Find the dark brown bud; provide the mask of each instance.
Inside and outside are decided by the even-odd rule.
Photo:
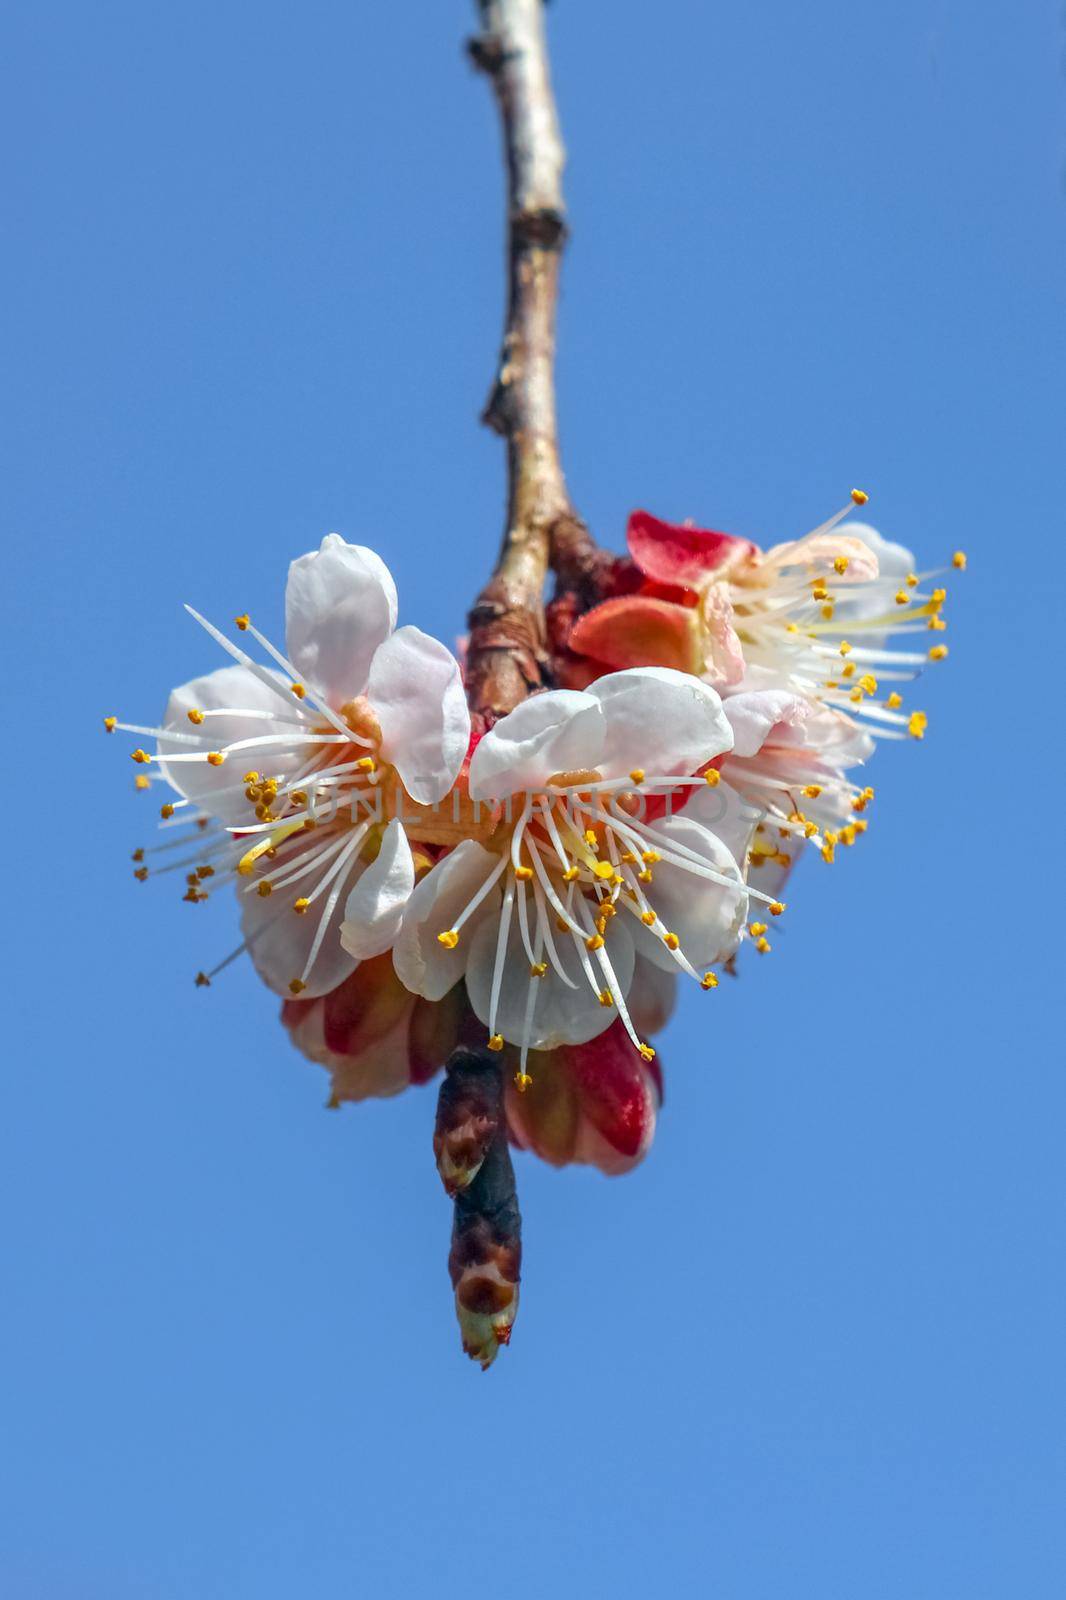
[[[439,1095],[433,1145],[437,1166],[446,1192],[452,1196],[468,1187],[479,1171],[501,1121],[501,1097],[500,1076],[496,1059],[485,1052],[459,1048],[451,1056]]]
[[[457,1195],[449,1266],[464,1350],[485,1369],[493,1363],[500,1347],[509,1343],[518,1305],[521,1252],[521,1221],[506,1131],[498,1127],[473,1181]]]

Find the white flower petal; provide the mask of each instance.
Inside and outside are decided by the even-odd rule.
[[[383,953],[391,946],[399,930],[404,910],[414,888],[415,880],[414,863],[408,839],[400,822],[394,817],[385,829],[377,857],[362,873],[347,897],[340,929],[340,941],[346,951],[357,960],[364,960]]]
[[[665,860],[654,866],[654,879],[646,897],[668,932],[678,935],[681,951],[695,968],[703,969],[727,957],[736,948],[747,914],[748,897],[736,859],[716,835],[685,813],[657,823],[657,832],[668,844],[655,843],[660,851],[675,843],[696,854],[707,865],[731,880],[730,886],[720,886]],[[662,938],[633,919],[638,951],[665,971],[678,970]]]
[[[723,709],[734,734],[732,755],[736,757],[753,757],[760,751],[772,731],[783,725],[790,730],[799,730],[799,736],[789,741],[802,743],[802,731],[813,710],[812,702],[784,690],[745,691],[724,698]]]
[[[602,705],[606,728],[600,760],[580,764],[597,766],[605,777],[619,777],[638,767],[653,775],[689,775],[732,746],[732,732],[716,691],[696,677],[670,668],[650,667],[629,669],[600,677],[587,690]]]
[[[688,801],[680,815],[698,823],[719,840],[742,869],[747,861],[755,832],[766,813],[764,807],[749,803],[727,777],[715,787],[700,790]],[[731,758],[724,764],[727,775]],[[760,879],[758,887],[765,887]]]
[[[590,692],[555,690],[531,696],[493,726],[477,745],[470,764],[470,794],[473,799],[486,800],[542,788],[549,777],[558,772],[599,767],[603,735],[603,719],[600,705]]]
[[[454,923],[500,860],[473,840],[464,840],[417,884],[409,900],[393,949],[394,969],[407,988],[431,1000],[440,1000],[463,975],[475,927],[499,905],[500,891],[495,888],[463,927],[457,947],[449,950],[438,941],[437,934],[451,929]]]
[[[906,547],[886,539],[871,525],[850,521],[845,526],[846,533],[860,541],[873,553],[877,560],[879,577],[890,580],[901,579],[916,569],[915,554]]]
[[[497,1029],[509,1043],[522,1044],[530,982],[536,984],[536,1000],[528,1043],[532,1049],[549,1049],[561,1044],[581,1044],[603,1032],[618,1016],[616,1008],[602,1006],[586,978],[578,951],[569,935],[556,935],[556,950],[564,971],[577,987],[567,988],[550,964],[545,976],[531,981],[529,961],[523,945],[516,912],[511,920],[502,983],[495,1017]],[[484,919],[472,940],[466,974],[468,995],[475,1014],[488,1028],[499,922],[498,906],[493,917]],[[605,946],[624,998],[631,985],[635,958],[631,933],[621,918],[615,918]],[[597,981],[606,989],[608,983],[594,955],[590,958]]]
[[[469,747],[470,717],[458,664],[446,646],[410,625],[393,633],[377,650],[370,668],[367,695],[382,729],[381,753],[396,768],[409,795],[421,805],[439,802],[453,785]]]
[[[363,865],[357,856],[302,915],[293,910],[297,897],[310,898],[324,874],[338,857],[328,858],[320,872],[314,872],[265,898],[254,891],[241,893],[242,909],[241,925],[253,963],[264,982],[278,994],[291,998],[290,984],[295,978],[306,983],[300,998],[310,999],[336,988],[356,967],[357,961],[340,944],[339,927],[348,888]],[[303,978],[304,970],[329,901],[339,882],[341,886],[311,971]],[[323,834],[317,830],[307,836],[309,850],[320,846]],[[296,867],[299,857],[296,853],[285,856],[284,872]],[[243,890],[244,879],[237,879]]]
[[[364,692],[374,653],[396,626],[397,600],[395,585],[387,568],[373,550],[349,543],[332,533],[324,539],[319,550],[296,559],[290,566],[286,594],[286,627],[288,655],[300,674],[336,708]]]
[[[290,705],[244,665],[232,664],[185,684],[171,692],[163,723],[177,734],[202,736],[204,750],[221,750],[224,745],[242,739],[301,732],[301,713],[289,694]],[[205,761],[182,761],[166,766],[166,754],[187,754],[198,747],[186,741],[162,736],[157,744],[162,770],[170,785],[200,808],[227,822],[248,818],[251,811],[241,779],[248,768],[260,768],[274,775],[290,775],[306,758],[308,746],[272,745],[249,751],[242,761],[240,752],[217,767]],[[212,715],[196,726],[188,720],[187,711],[221,712],[232,707],[233,715]],[[287,693],[287,680],[275,675]],[[244,712],[267,713],[256,716],[240,715]]]
[[[665,1026],[675,1009],[678,983],[676,972],[667,972],[637,953],[633,978],[626,1001],[632,1022],[637,1032],[645,1039],[658,1032]]]

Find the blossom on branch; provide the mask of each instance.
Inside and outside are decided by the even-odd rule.
[[[270,664],[259,661],[196,612],[187,608],[233,662],[172,692],[161,727],[139,727],[107,719],[107,725],[157,739],[155,751],[136,750],[133,758],[176,793],[162,807],[163,828],[176,834],[161,850],[189,848],[192,853],[164,870],[189,867],[187,900],[200,901],[222,883],[233,882],[241,895],[243,944],[217,968],[199,977],[205,984],[236,955],[247,949],[263,981],[283,996],[322,996],[341,985],[361,961],[389,950],[418,868],[400,818],[406,806],[433,806],[450,790],[468,749],[470,720],[458,664],[444,645],[412,626],[396,628],[397,596],[390,573],[376,553],[330,534],[318,549],[291,563],[286,594],[287,651],[284,655],[243,614],[234,620],[239,636],[258,645]]]

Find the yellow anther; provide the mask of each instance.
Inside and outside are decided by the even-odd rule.
[[[822,580],[816,580],[812,587],[812,598],[818,602],[824,602],[829,600],[829,592],[825,584]]]
[[[579,876],[579,868],[576,866],[571,866],[564,870],[562,875],[565,882],[570,882],[576,880]]]
[[[751,922],[749,929],[750,934],[754,937],[759,937],[767,932],[767,924],[760,922]]]
[[[514,868],[514,873],[516,880],[525,882],[531,880],[533,876],[533,868],[524,865],[520,865]]]
[[[437,936],[438,942],[447,949],[454,949],[458,945],[459,939],[459,934],[457,930],[450,929],[439,932]]]
[[[866,786],[863,791],[863,797],[867,802],[872,801],[875,797],[875,789],[871,786]]]
[[[541,961],[530,965],[530,976],[534,978],[541,978],[547,973],[548,967],[547,962]]]
[[[825,681],[824,687],[828,689],[835,689],[840,686],[837,680],[830,679]]]
[[[841,670],[841,677],[845,680],[849,680],[854,677],[856,670],[855,663],[848,661]]]
[[[761,954],[769,953],[772,947],[769,941],[764,937],[758,937],[755,942],[755,949]]]
[[[295,805],[302,806],[307,804],[308,798],[308,793],[300,788],[291,792],[289,799]]]
[[[799,630],[798,624],[794,622],[790,622],[786,624],[786,631],[791,632],[798,632]]]
[[[839,653],[842,657],[846,657],[851,653],[852,647],[846,640],[840,642],[839,649]]]
[[[897,591],[894,598],[897,605],[907,605],[910,601],[910,595],[905,587]]]
[[[564,917],[556,917],[556,926],[559,931],[564,933],[570,930],[570,924]]]
[[[600,919],[608,919],[612,917],[616,914],[616,908],[614,904],[609,901],[603,901],[599,907]]]
[[[643,768],[633,768],[629,775],[634,784],[638,785],[643,783],[646,775]]]
[[[250,625],[250,618],[249,614],[243,614],[234,618],[235,624],[240,631],[246,631]]]
[[[293,903],[293,909],[296,914],[301,915],[305,914],[311,903],[309,898],[305,897],[300,897]]]
[[[147,776],[139,775],[135,779],[135,788],[140,791],[148,790],[151,786],[150,780]]]
[[[374,758],[369,755],[358,760],[355,765],[357,769],[367,772],[373,772],[376,768],[376,762]]]
[[[857,831],[853,823],[847,823],[840,831],[840,838],[844,845],[849,847],[853,845],[857,835]]]
[[[852,489],[850,492],[850,498],[856,506],[861,506],[868,503],[869,496],[866,492],[859,489]]]
[[[878,685],[876,677],[870,673],[866,673],[860,677],[858,681],[860,685],[867,694],[872,695],[877,692]]]
[[[823,791],[822,785],[816,784],[808,784],[803,790],[803,794],[809,798],[817,798]]]
[[[265,822],[274,820],[274,815],[269,805],[260,801],[255,808],[255,815],[258,821]]]
[[[195,986],[200,987],[206,987],[210,986],[210,979],[204,972],[200,971],[196,973],[195,982]]]
[[[598,837],[594,828],[589,828],[585,830],[584,837],[586,843],[591,847],[597,846],[598,842]]]
[[[947,597],[947,593],[946,589],[941,587],[934,590],[930,600],[930,605],[938,610],[943,605]]]
[[[289,992],[295,996],[300,994],[307,986],[305,982],[298,978],[295,978],[288,983]]]
[[[533,1079],[529,1074],[522,1071],[515,1072],[513,1081],[517,1091],[524,1094],[532,1085]]]
[[[170,803],[165,803],[160,810],[160,815],[162,819],[167,820],[175,814],[175,806]]]
[[[151,757],[142,749],[139,748],[131,753],[131,758],[135,763],[142,764],[147,764],[151,761]]]
[[[590,951],[595,951],[604,947],[605,940],[601,934],[594,934],[586,938],[585,942],[586,948]]]
[[[965,570],[967,563],[967,558],[965,552],[958,550],[952,555],[952,567],[958,570]]]
[[[817,825],[810,821],[806,821],[803,826],[803,831],[806,838],[812,838],[818,833]]]
[[[864,696],[864,692],[861,687],[857,686],[850,691],[849,698],[850,701],[857,704],[861,702]]]
[[[196,708],[190,708],[187,712],[187,719],[194,725],[198,726],[204,722],[204,713]]]
[[[851,825],[856,833],[863,834],[868,830],[869,823],[864,819],[858,819]]]
[[[947,627],[947,620],[937,615],[929,617],[927,625],[927,629],[931,631],[945,631]]]
[[[768,908],[771,915],[775,917],[782,915],[785,909],[785,904],[779,901],[771,901]]]
[[[256,785],[260,780],[260,773],[254,769],[245,773],[242,781],[247,784]]]
[[[650,910],[641,913],[641,920],[643,924],[649,927],[654,925],[657,919],[656,914]]]
[[[660,854],[652,849],[641,852],[641,857],[646,865],[653,865],[657,863],[661,860]]]
[[[678,936],[674,933],[668,932],[663,935],[663,942],[670,951],[676,951],[679,947],[680,942]]]
[[[835,613],[835,606],[831,603],[827,603],[822,606],[821,615],[825,621],[831,621]]]
[[[719,985],[719,980],[716,974],[712,972],[707,972],[700,981],[701,989],[708,990],[716,989]]]
[[[300,824],[303,831],[311,831],[316,828],[317,824],[316,819],[310,816],[306,816]]]
[[[143,866],[136,869],[133,875],[139,881],[145,881],[148,876],[148,868]]]
[[[597,996],[600,1005],[605,1008],[614,1005],[613,997],[608,989],[601,990]]]
[[[913,588],[917,586],[919,579],[917,575],[913,573],[908,573],[905,579],[906,584],[909,588]]]
[[[639,1052],[643,1059],[647,1061],[653,1060],[656,1055],[655,1049],[647,1043],[643,1043],[639,1045]]]
[[[504,1044],[503,1036],[499,1033],[495,1033],[487,1040],[487,1047],[494,1052],[498,1052],[502,1051]]]
[[[597,861],[593,868],[594,875],[601,880],[610,880],[614,875],[614,867],[612,863],[608,861]]]
[[[902,696],[896,691],[892,691],[888,696],[886,700],[886,706],[890,709],[898,709],[902,704]]]
[[[930,648],[928,652],[928,656],[931,661],[938,661],[946,658],[948,654],[948,646],[942,644],[938,644]]]
[[[637,874],[638,880],[643,883],[649,883],[653,882],[653,874],[650,868],[645,868]]]
[[[911,714],[908,724],[908,734],[917,739],[922,739],[927,729],[928,719],[925,713],[920,711],[916,711]]]
[[[269,880],[263,879],[257,886],[257,894],[261,897],[265,898],[271,895],[273,887]]]
[[[306,687],[301,683],[295,682],[290,685],[291,691],[295,697],[301,700],[307,695]]]
[[[705,781],[708,786],[713,787],[717,786],[721,780],[720,772],[714,768],[709,768],[704,775]]]
[[[215,751],[216,752],[209,752],[207,756],[207,762],[215,768],[223,764],[225,758],[223,753]]]
[[[844,575],[848,569],[849,561],[846,556],[839,556],[833,561],[834,570],[840,575]]]
[[[117,725],[117,718],[114,716],[108,716],[103,718],[103,724],[107,733],[112,733],[115,729]]]

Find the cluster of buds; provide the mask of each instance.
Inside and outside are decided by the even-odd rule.
[[[396,586],[377,554],[332,535],[289,569],[284,652],[241,613],[229,635],[192,611],[230,663],[173,691],[159,727],[104,721],[155,744],[132,751],[138,790],[160,793],[161,843],[135,853],[136,878],[180,872],[186,901],[200,905],[224,883],[237,890],[242,942],[195,980],[203,988],[243,952],[283,1002],[282,1019],[296,1047],[331,1073],[330,1107],[428,1082],[447,1062],[433,1144],[442,1181],[456,1208],[450,1267],[465,1349],[485,1366],[508,1341],[517,1306],[520,1242],[509,1142],[558,1165],[578,1160],[615,1175],[639,1163],[651,1143],[663,1085],[653,1037],[669,1018],[681,979],[711,994],[745,942],[767,955],[787,876],[807,844],[826,862],[865,833],[873,790],[857,775],[880,740],[924,737],[925,714],[904,705],[902,686],[944,655],[944,589],[905,550],[845,516],[867,497],[856,490],[843,510],[804,538],[762,551],[746,540],[633,514],[626,558],[602,559],[595,593],[555,607],[551,632],[553,683],[495,721],[469,711],[461,665],[445,646],[413,626],[398,627]],[[896,636],[935,633],[924,649],[898,648]]]

